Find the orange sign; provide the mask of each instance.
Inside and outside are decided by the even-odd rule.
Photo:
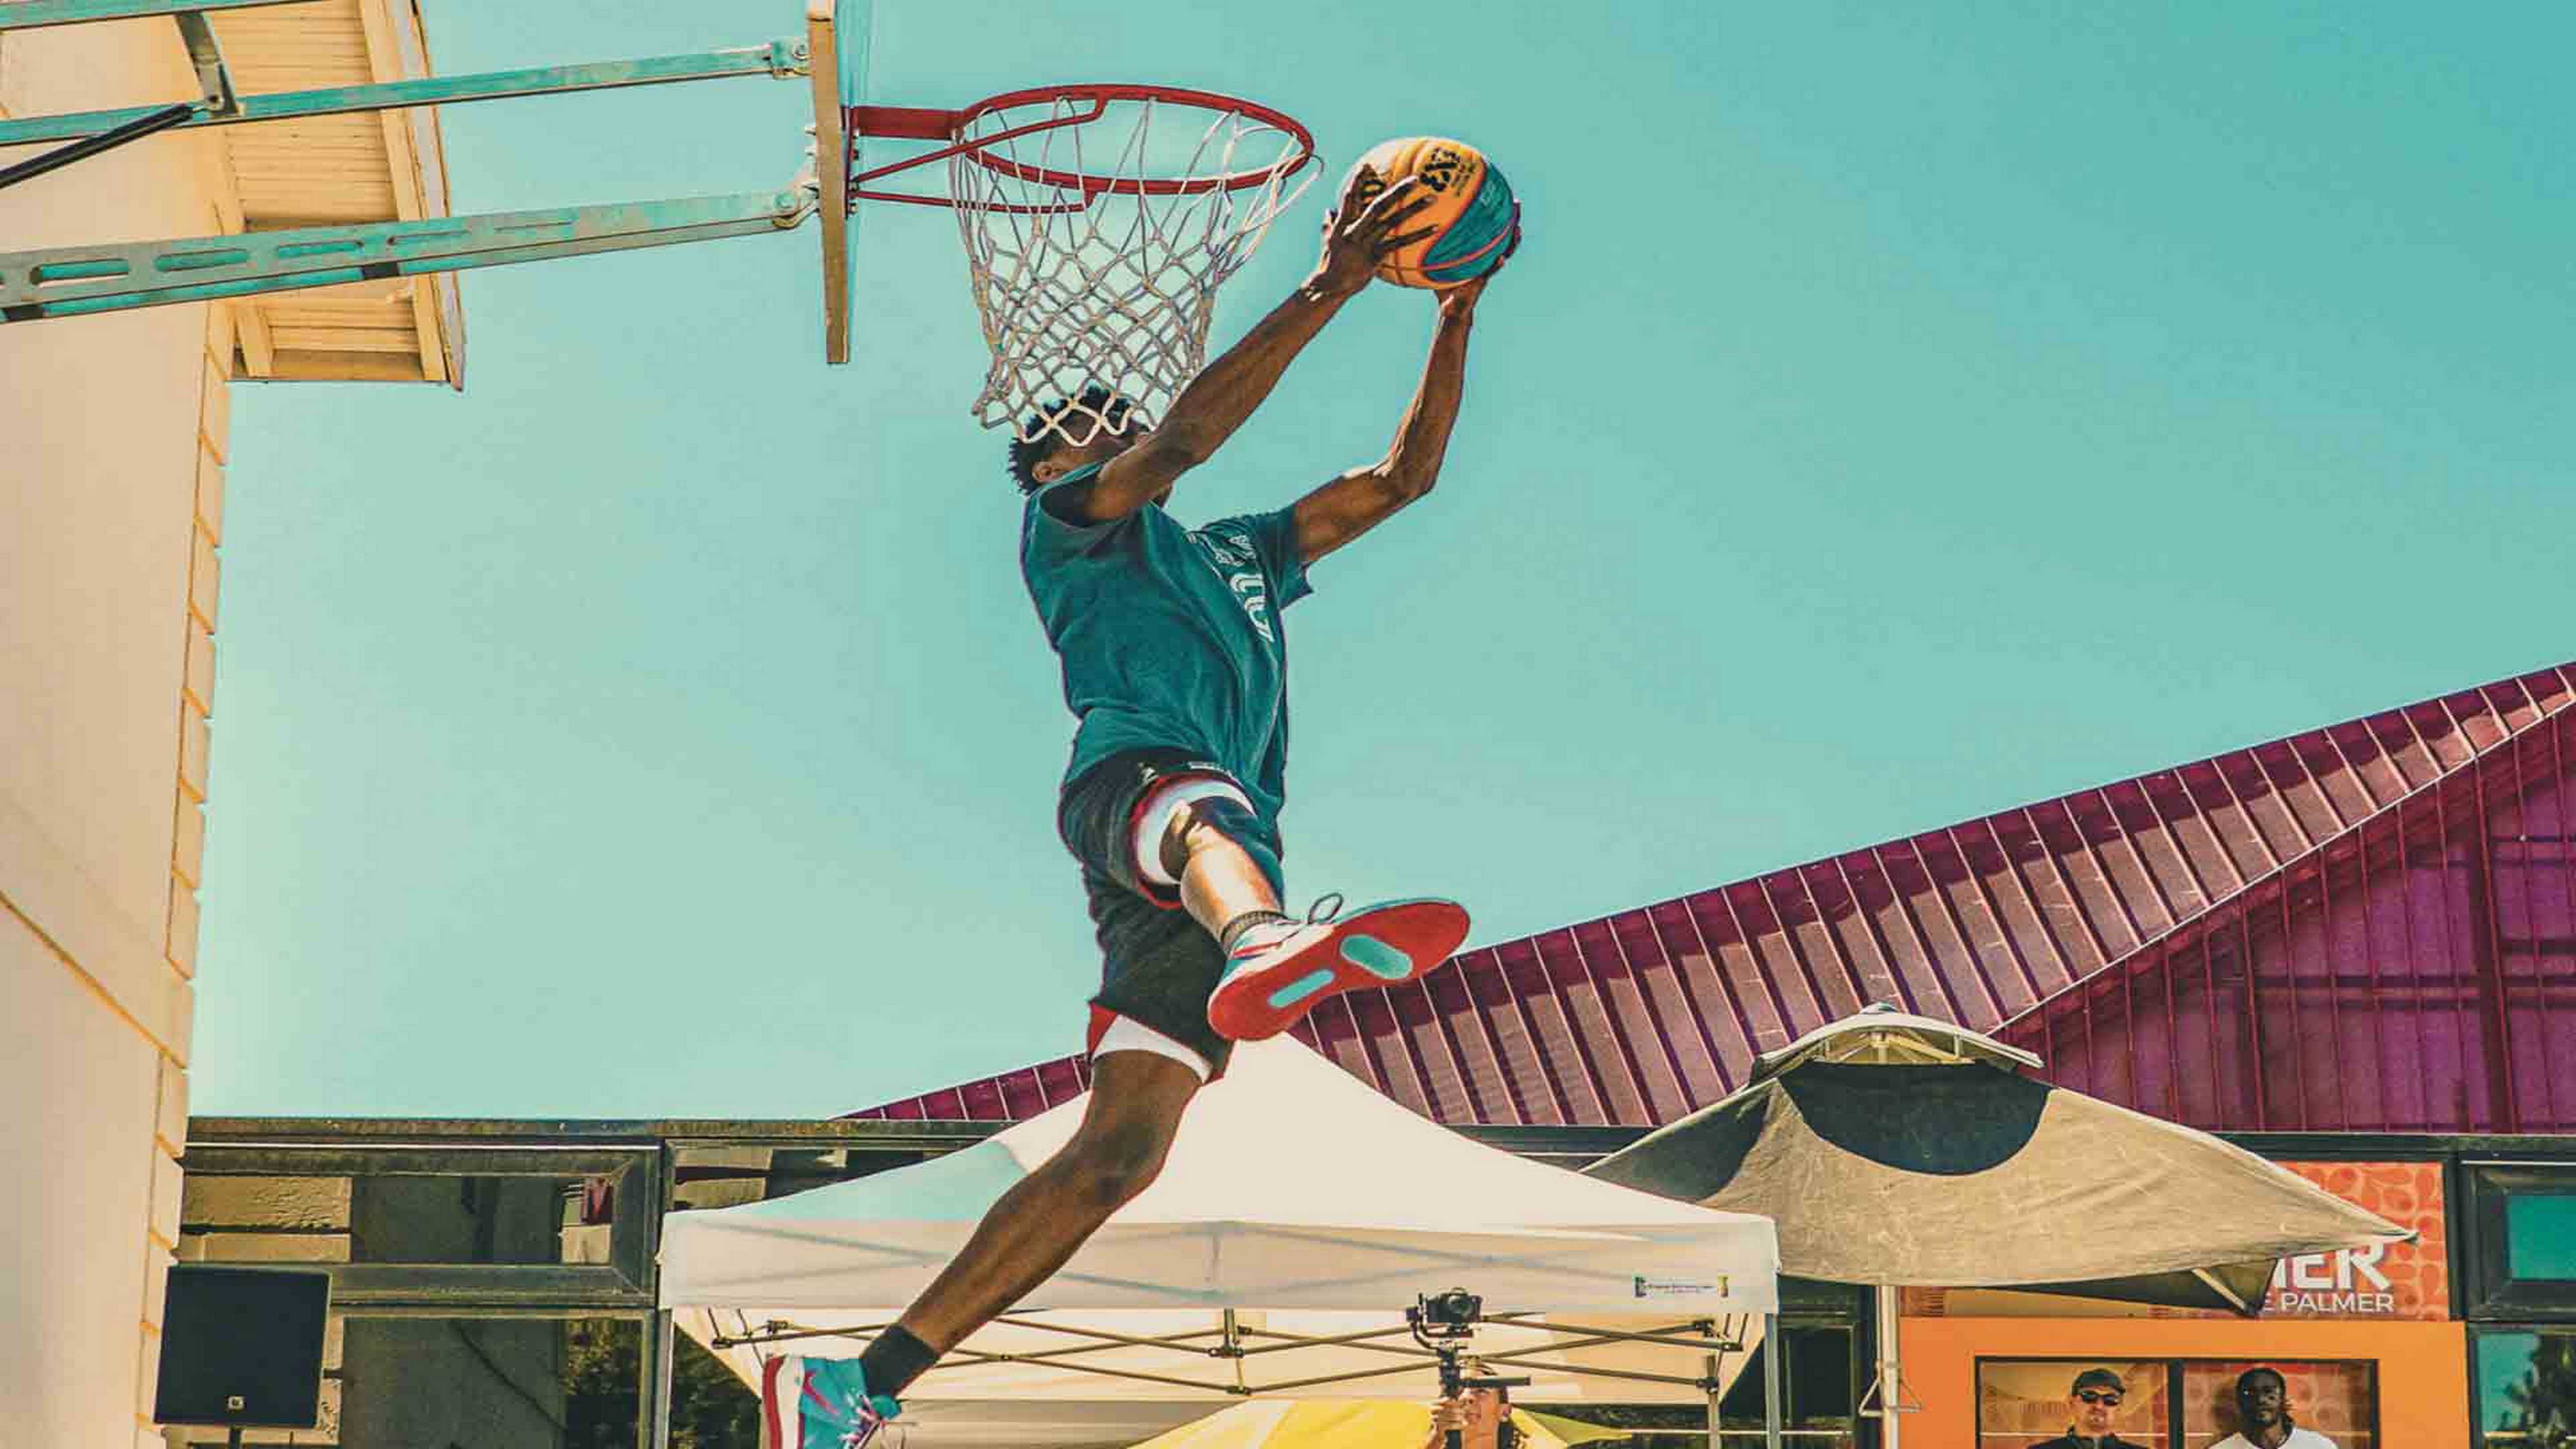
[[[2286,1258],[2276,1268],[2263,1311],[2267,1317],[2438,1321],[2448,1317],[2447,1244],[2441,1165],[2428,1162],[2286,1162],[2279,1164],[2332,1193],[2418,1234],[2416,1241]]]

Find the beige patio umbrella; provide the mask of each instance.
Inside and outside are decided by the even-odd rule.
[[[1760,1060],[1743,1090],[1645,1137],[1587,1170],[1590,1176],[1712,1207],[1774,1218],[1784,1274],[1878,1288],[1882,1330],[1878,1413],[1898,1406],[1903,1387],[1892,1330],[1897,1286],[2001,1287],[2258,1314],[2275,1264],[2284,1257],[2406,1240],[2412,1234],[2260,1157],[2214,1137],[2020,1074],[2039,1058],[1954,1025],[1879,1008],[1839,1020]]]

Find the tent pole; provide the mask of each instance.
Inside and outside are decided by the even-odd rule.
[[[1783,1387],[1784,1369],[1782,1358],[1786,1350],[1780,1336],[1780,1321],[1777,1312],[1765,1314],[1762,1349],[1763,1361],[1764,1449],[1783,1449]],[[1717,1428],[1712,1421],[1712,1436]]]
[[[1877,1325],[1880,1344],[1879,1382],[1883,1449],[1901,1449],[1903,1384],[1899,1322],[1901,1303],[1899,1290],[1894,1285],[1879,1285],[1877,1289]]]
[[[1704,1355],[1706,1410],[1706,1423],[1710,1449],[1720,1449],[1721,1415],[1721,1391],[1719,1384],[1722,1361],[1717,1354]]]
[[[654,1313],[647,1327],[645,1390],[651,1397],[647,1419],[647,1442],[651,1449],[669,1449],[676,1368],[675,1313],[663,1308]]]

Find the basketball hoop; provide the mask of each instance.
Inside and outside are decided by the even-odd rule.
[[[971,411],[986,428],[1010,424],[1027,441],[1049,432],[1077,444],[1090,441],[1115,415],[1151,427],[1203,364],[1216,291],[1254,252],[1277,216],[1313,180],[1314,143],[1305,126],[1272,108],[1209,92],[1145,85],[1066,85],[1004,93],[957,111],[851,106],[849,134],[944,142],[941,148],[851,176],[851,198],[949,206],[957,215],[992,366]],[[945,160],[950,193],[934,196],[869,189],[884,176]],[[1032,426],[1024,420],[1060,402]],[[1107,400],[1083,401],[1097,387]]]

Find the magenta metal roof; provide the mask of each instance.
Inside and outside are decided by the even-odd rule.
[[[2049,1078],[2179,1121],[2243,1129],[2576,1130],[2576,665],[2552,668],[1467,953],[1409,986],[1336,997],[1297,1034],[1400,1102],[1447,1123],[1653,1126],[1724,1095],[1744,1081],[1754,1056],[1875,999],[2000,1035],[2042,1053]],[[1087,1084],[1087,1063],[1069,1057],[854,1114],[876,1118],[1017,1119],[1074,1096]]]

